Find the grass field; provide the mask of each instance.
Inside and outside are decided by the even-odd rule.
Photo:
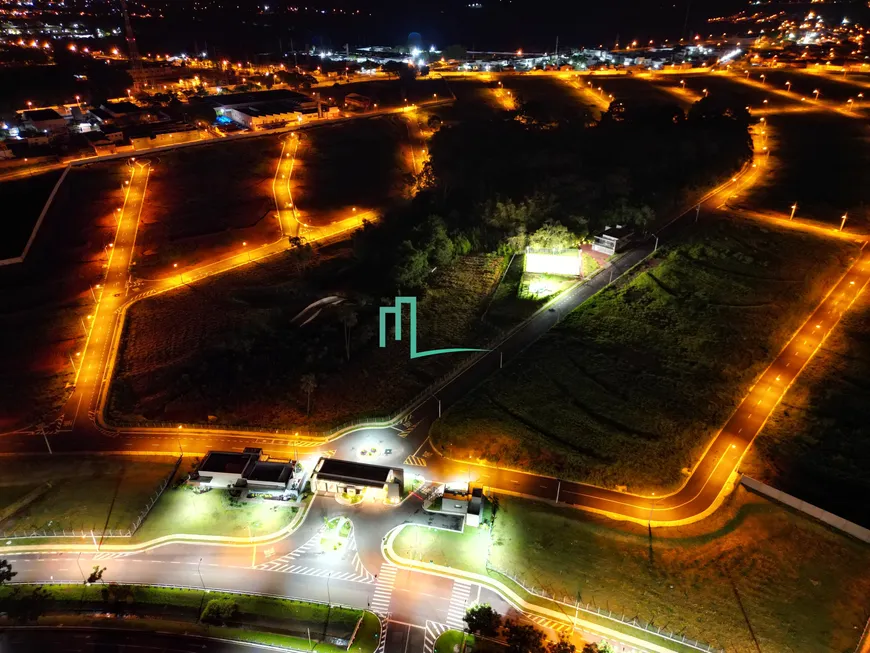
[[[596,107],[587,94],[583,93],[567,83],[566,79],[547,75],[523,75],[506,77],[502,79],[505,88],[510,90],[521,103],[528,105],[529,112],[534,115],[540,114],[553,120],[583,122],[587,115],[591,116]]]
[[[435,357],[412,361],[408,359],[407,339],[380,350],[377,339],[379,301],[356,294],[359,277],[350,266],[347,246],[334,246],[321,255],[322,263],[311,268],[303,283],[289,258],[280,259],[187,289],[145,300],[133,306],[129,313],[116,377],[113,383],[112,414],[123,419],[194,422],[210,420],[222,424],[251,424],[321,428],[363,415],[386,415],[460,362],[462,357]],[[479,319],[505,264],[501,257],[466,257],[435,276],[418,309],[419,349],[457,346],[478,347],[496,332]],[[291,323],[295,315],[314,300],[333,295],[345,296],[359,320],[350,330],[351,355],[348,361],[339,309],[325,310],[306,328]],[[315,369],[317,386],[312,395],[312,411],[307,417],[307,397],[299,382],[306,369]]]
[[[0,224],[0,259],[11,258],[21,255],[41,211],[63,170],[59,169],[0,183],[0,200],[6,209]]]
[[[545,589],[548,593],[642,619],[736,653],[757,651],[749,628],[753,629],[762,651],[812,651],[816,653],[852,652],[867,619],[865,598],[870,590],[870,548],[738,487],[719,512],[695,525],[649,531],[643,526],[614,522],[583,512],[510,497],[501,497],[492,534],[469,528],[464,536],[416,528],[406,528],[395,548],[400,553],[485,574],[487,552],[490,565],[520,577],[529,586]]]
[[[0,268],[0,382],[0,432],[27,426],[45,417],[56,418],[55,412],[66,397],[65,384],[73,378],[69,358],[83,345],[85,333],[82,323],[94,305],[89,286],[101,282],[105,257],[103,248],[114,236],[115,224],[112,214],[123,200],[121,186],[128,177],[125,166],[118,163],[104,163],[76,168],[70,171],[56,198],[24,263]]]
[[[792,204],[798,203],[796,217],[820,222],[830,227],[839,227],[841,215],[848,213],[847,231],[853,228],[865,231],[870,227],[870,214],[867,209],[864,190],[870,183],[870,136],[861,121],[853,120],[831,113],[789,113],[769,117],[768,121],[774,138],[770,157],[772,172],[764,182],[752,190],[747,199],[738,201],[735,206],[742,207],[745,200],[748,209],[776,212],[787,217]],[[824,165],[807,164],[806,161],[825,161]]]
[[[363,95],[378,105],[378,109],[405,105],[405,99],[410,104],[434,99],[432,94],[437,94],[438,98],[449,97],[449,89],[444,79],[434,78],[417,78],[413,83],[405,85],[397,79],[343,83],[336,83],[331,86],[327,85],[316,88],[323,100],[334,102],[339,108],[346,109],[343,105],[345,96],[352,93]]]
[[[202,261],[223,257],[240,250],[244,241],[253,247],[278,240],[281,232],[275,214],[272,185],[281,150],[281,141],[276,135],[267,136],[179,149],[163,154],[153,162],[136,241],[135,274],[141,278],[156,278],[177,271],[172,265],[178,262],[179,268],[190,267]]]
[[[479,457],[501,464],[643,493],[677,486],[750,386],[845,269],[856,251],[855,246],[794,232],[773,230],[752,224],[711,218],[679,244],[662,251],[632,281],[611,287],[586,302],[517,359],[450,410],[433,428],[432,437],[447,455],[460,458]]]
[[[870,406],[866,400],[870,386],[870,293],[866,288],[790,389],[759,435],[741,469],[746,474],[845,518],[870,528],[870,505],[861,498],[870,496],[870,484],[863,461],[870,459],[870,435],[866,426],[870,420]]]
[[[413,184],[409,169],[404,166],[402,151],[409,138],[408,127],[403,118],[395,116],[354,121],[311,130],[302,133],[292,177],[292,191],[301,222],[313,225],[327,224],[337,219],[349,217],[353,206],[368,210],[382,209],[390,203],[403,197]]]
[[[286,599],[214,592],[206,594],[206,600],[223,599],[237,603],[239,613],[230,626],[210,626],[195,623],[203,597],[202,591],[129,585],[131,599],[127,600],[125,610],[139,616],[134,620],[108,620],[89,617],[54,616],[65,611],[77,612],[83,604],[89,607],[109,606],[103,595],[107,585],[97,584],[87,587],[76,585],[43,585],[50,595],[49,614],[39,619],[39,626],[58,626],[61,619],[64,625],[127,627],[166,632],[185,632],[309,651],[308,628],[317,653],[338,653],[344,651],[363,653],[374,651],[380,631],[378,619],[372,613],[335,606],[330,610],[324,605]],[[325,631],[330,638],[349,640],[361,616],[363,621],[352,646],[346,649],[323,640]],[[0,602],[4,602],[11,595],[12,587],[0,587]],[[24,586],[25,595],[32,592],[34,586]]]
[[[75,457],[75,465],[66,457],[21,457],[0,459],[0,474],[3,480],[0,489],[1,508],[6,507],[33,489],[51,483],[50,489],[3,521],[0,530],[10,532],[17,530],[41,530],[52,531],[92,529],[98,534],[104,529],[128,529],[174,466],[175,460],[167,457],[91,457],[83,455]]]
[[[231,501],[228,491],[216,489],[197,495],[190,486],[184,485],[177,487],[172,483],[152,509],[148,516],[134,536],[134,542],[141,542],[169,534],[221,535],[243,537],[264,535],[279,531],[291,522],[299,509],[278,501]],[[188,471],[183,465],[179,470],[175,480],[184,478]]]

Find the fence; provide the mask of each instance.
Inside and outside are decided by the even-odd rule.
[[[749,489],[806,514],[864,542],[870,543],[870,530],[824,510],[749,477],[743,476],[740,482]]]
[[[133,521],[129,528],[123,529],[92,528],[88,529],[51,529],[44,527],[40,529],[25,529],[9,531],[0,531],[0,538],[9,540],[22,539],[58,538],[77,538],[94,540],[108,538],[131,538],[137,530],[175,475],[182,461],[182,457],[180,455],[174,467],[161,481],[156,491],[151,495],[145,507]]]
[[[623,625],[642,630],[648,633],[675,643],[700,651],[708,653],[724,653],[724,649],[713,647],[705,643],[691,639],[674,631],[668,631],[643,620],[636,616],[629,618],[623,613],[617,613],[607,609],[603,609],[588,603],[582,604],[567,597],[558,597],[540,588],[531,587],[515,576],[509,573],[491,566],[487,560],[486,566],[487,571],[496,573],[509,579],[521,587],[529,594],[555,602],[568,609],[596,616],[613,621]]]

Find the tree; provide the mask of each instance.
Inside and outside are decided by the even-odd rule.
[[[468,609],[463,619],[466,623],[466,631],[470,633],[493,637],[497,635],[501,624],[501,617],[489,604],[478,604]]]
[[[100,590],[103,600],[109,605],[109,609],[117,615],[122,617],[127,611],[128,607],[134,603],[135,599],[132,586],[110,583]]]
[[[238,614],[239,607],[237,603],[231,599],[211,599],[206,605],[202,613],[200,618],[203,623],[218,625],[224,625]]]
[[[350,361],[351,353],[350,355],[351,329],[358,324],[358,315],[353,309],[346,309],[341,312],[340,319],[344,328],[344,337],[347,361]]]
[[[540,228],[529,237],[529,246],[534,249],[566,249],[576,245],[576,238],[568,229],[559,222],[552,223],[548,221]]]
[[[85,582],[85,584],[89,585],[97,582],[98,581],[102,581],[103,574],[107,568],[98,566],[100,565],[95,565],[92,571]]]
[[[15,576],[17,575],[17,572],[12,571],[12,567],[10,563],[4,558],[0,563],[0,585],[2,585],[9,581]]]
[[[606,642],[599,643],[593,643],[587,644],[583,647],[582,653],[614,653],[613,648]]]
[[[304,271],[314,256],[314,251],[310,243],[307,242],[305,238],[298,236],[292,236],[287,239],[290,246],[290,250],[289,254],[298,272]]]
[[[505,627],[505,632],[509,653],[546,653],[544,633],[531,625],[521,625],[512,621],[507,621]]]
[[[51,597],[50,592],[41,586],[36,587],[30,592],[23,591],[21,586],[15,586],[7,598],[2,601],[3,608],[11,620],[18,624],[23,624],[35,621],[45,613]]]
[[[397,286],[404,290],[413,290],[421,287],[429,273],[430,269],[427,251],[416,249],[411,241],[405,240],[400,245],[397,254],[397,261],[392,271],[392,279]]]
[[[310,372],[302,376],[300,380],[301,388],[307,395],[307,410],[306,415],[310,414],[311,398],[311,394],[317,387],[316,376]]]
[[[549,642],[547,645],[547,653],[575,653],[576,649],[575,645],[570,642],[563,634],[557,642]]]

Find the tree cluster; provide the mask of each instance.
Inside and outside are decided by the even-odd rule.
[[[610,225],[627,225],[642,233],[651,228],[659,217],[674,209],[686,193],[712,184],[731,173],[752,155],[746,109],[705,98],[684,114],[679,107],[635,108],[615,105],[592,127],[584,120],[516,120],[518,114],[440,127],[429,145],[430,158],[418,180],[422,189],[411,203],[385,216],[379,225],[367,225],[354,239],[354,253],[368,273],[382,275],[386,290],[412,291],[423,287],[430,272],[466,252],[519,251],[526,246],[554,247],[586,240]]]
[[[227,598],[209,600],[202,612],[200,619],[203,623],[214,625],[225,625],[235,617],[239,611],[239,607],[237,603],[231,599]]]
[[[466,631],[472,634],[488,637],[496,637],[500,636],[505,640],[509,653],[575,653],[576,649],[575,645],[563,637],[556,641],[548,641],[543,632],[529,624],[521,624],[511,620],[502,621],[501,617],[489,604],[478,604],[468,609],[464,618],[466,625]],[[597,644],[593,643],[585,645],[581,653],[613,653],[612,648],[606,643]]]

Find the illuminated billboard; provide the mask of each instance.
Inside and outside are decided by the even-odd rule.
[[[577,277],[581,276],[581,251],[577,248],[560,250],[535,250],[527,249],[525,256],[525,273],[547,274]]]

